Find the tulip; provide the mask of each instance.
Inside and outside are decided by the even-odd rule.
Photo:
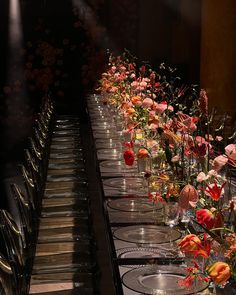
[[[196,212],[197,221],[208,229],[217,228],[217,227],[221,227],[223,223],[223,218],[221,213],[220,212],[214,213],[216,210],[215,208],[210,209],[212,210],[205,209],[201,209]]]
[[[226,146],[225,149],[225,153],[227,156],[228,157],[232,160],[236,160],[236,144],[230,144]]]
[[[188,184],[187,183],[180,193],[179,198],[179,206],[183,209],[188,209],[189,207],[189,205],[193,207],[195,207],[199,199],[198,193],[197,191],[192,185]]]
[[[190,253],[199,249],[199,246],[201,246],[201,241],[197,236],[193,234],[190,234],[186,236],[179,242],[178,246],[180,247],[181,251],[188,253],[188,252]]]
[[[211,197],[214,201],[218,201],[223,194],[224,192],[224,187],[226,183],[226,181],[223,185],[219,186],[218,185],[215,180],[214,183],[214,184],[207,185],[207,189],[206,187],[205,192],[206,195]]]
[[[218,171],[221,170],[222,167],[225,166],[228,161],[228,158],[226,156],[222,155],[218,156],[217,156],[213,161],[212,165],[214,170]]]
[[[231,272],[230,267],[227,263],[219,261],[217,262],[216,262],[211,266],[207,269],[209,275],[213,281],[215,283],[219,285],[224,285],[229,279],[231,275]]]
[[[129,149],[125,151],[123,155],[125,162],[126,165],[131,166],[133,165],[135,157],[134,159],[134,152],[130,149]]]

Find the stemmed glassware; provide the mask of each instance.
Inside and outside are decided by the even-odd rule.
[[[179,207],[177,202],[167,202],[164,207],[164,223],[169,226],[170,229],[169,234],[170,239],[169,244],[171,249],[175,248],[172,240],[173,227],[178,224],[179,214]]]

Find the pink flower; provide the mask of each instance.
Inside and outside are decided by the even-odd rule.
[[[154,123],[152,123],[149,125],[149,129],[153,130],[151,131],[156,131],[158,127],[158,124]]]
[[[158,114],[162,114],[167,108],[167,104],[165,103],[160,103],[155,105],[155,109]]]
[[[179,155],[176,155],[172,157],[171,162],[175,163],[179,161],[180,157]]]
[[[223,139],[223,137],[221,136],[216,136],[215,140],[218,141],[222,141]]]
[[[206,140],[204,138],[200,136],[196,136],[195,141],[200,144],[202,144],[206,142]]]
[[[204,173],[204,172],[200,172],[197,177],[197,182],[201,182],[206,180],[210,177],[208,176]]]
[[[145,98],[142,103],[143,106],[146,107],[151,107],[153,104],[154,103],[152,99],[148,98]]]
[[[228,157],[232,160],[236,160],[236,144],[230,144],[225,147],[225,152]]]
[[[224,166],[225,166],[228,161],[228,158],[226,156],[222,155],[221,155],[217,157],[213,160],[213,161],[212,165],[214,170],[218,171]]]

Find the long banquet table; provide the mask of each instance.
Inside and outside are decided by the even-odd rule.
[[[207,283],[200,282],[191,289],[180,287],[178,280],[183,277],[183,271],[186,264],[185,258],[181,252],[176,252],[176,244],[183,234],[183,229],[177,226],[170,232],[170,228],[163,223],[163,205],[154,206],[148,199],[148,193],[143,187],[143,183],[137,172],[137,166],[130,167],[125,165],[123,159],[123,153],[121,141],[122,133],[121,128],[114,121],[108,107],[102,105],[98,96],[92,95],[88,97],[87,103],[98,164],[98,173],[100,174],[103,193],[103,208],[107,224],[110,253],[112,260],[114,282],[117,294],[127,295],[148,294],[164,294],[168,295],[175,294],[183,295],[192,294],[213,294]]]

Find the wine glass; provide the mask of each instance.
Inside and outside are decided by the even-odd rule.
[[[169,234],[169,244],[171,249],[175,248],[172,240],[173,227],[178,224],[179,214],[179,207],[177,202],[168,202],[164,207],[164,223],[169,226],[170,229]]]
[[[147,192],[148,188],[148,183],[146,177],[146,173],[150,173],[152,164],[151,157],[145,157],[143,158],[138,158],[137,160],[138,172],[139,174],[142,178],[142,189],[145,191],[143,192]]]

